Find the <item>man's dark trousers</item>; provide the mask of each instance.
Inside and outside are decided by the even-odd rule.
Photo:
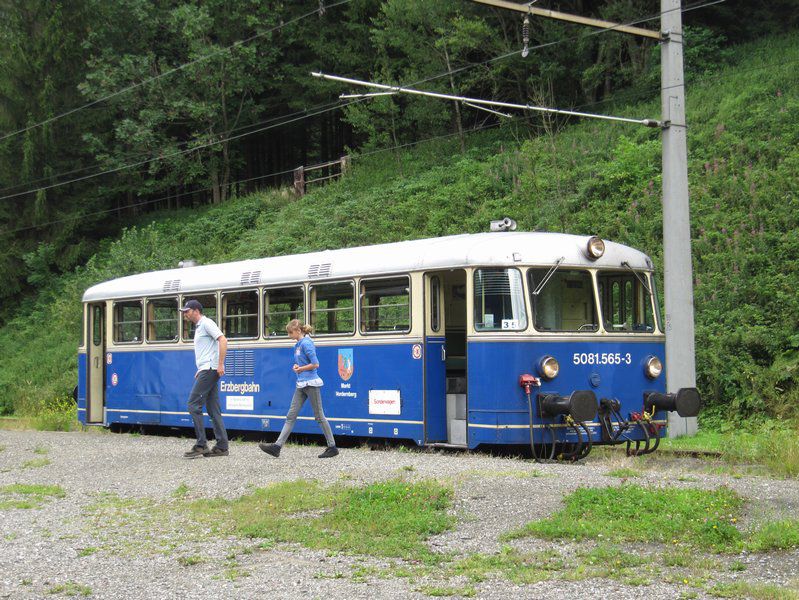
[[[215,369],[208,369],[199,372],[197,376],[188,401],[188,409],[193,419],[197,440],[196,445],[206,447],[207,443],[203,414],[203,406],[205,405],[213,426],[217,447],[221,450],[228,450],[228,440],[221,413],[219,402],[219,393],[217,384],[220,377]]]

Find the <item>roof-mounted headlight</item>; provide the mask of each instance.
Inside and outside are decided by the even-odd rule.
[[[586,254],[588,258],[592,260],[596,260],[603,256],[605,249],[605,245],[603,240],[597,236],[593,236],[589,238],[586,247]]]

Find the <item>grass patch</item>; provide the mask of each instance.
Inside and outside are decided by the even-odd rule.
[[[473,582],[481,582],[491,577],[501,577],[509,580],[517,584],[529,584],[547,580],[555,576],[567,566],[565,561],[560,555],[547,552],[524,554],[515,549],[505,545],[497,554],[474,554],[456,562],[448,569],[448,576],[464,576]]]
[[[84,509],[84,515],[95,531],[100,549],[109,554],[121,556],[140,556],[159,555],[174,556],[181,549],[183,544],[197,541],[202,538],[201,526],[188,520],[185,509],[185,503],[168,497],[159,502],[149,498],[125,498],[113,493],[97,493],[93,503]]]
[[[744,572],[747,568],[746,564],[741,561],[733,561],[729,566],[729,571],[734,572]]]
[[[88,596],[92,595],[92,589],[88,586],[82,585],[72,581],[70,581],[63,584],[60,584],[53,586],[47,590],[48,594],[62,594],[70,596]]]
[[[13,416],[0,419],[0,429],[19,430],[57,431],[80,431],[86,429],[77,419],[77,408],[72,398],[67,396],[48,399],[41,398],[34,402],[26,403],[22,410]]]
[[[716,552],[766,552],[774,550],[785,550],[799,547],[799,519],[787,519],[762,523],[754,530],[743,533],[736,527],[743,501],[735,492],[725,487],[714,490],[684,489],[650,489],[635,485],[626,485],[596,489],[581,488],[564,498],[565,507],[549,518],[529,523],[521,528],[503,535],[503,539],[513,539],[530,536],[552,539],[599,539],[615,543],[632,542],[658,542],[666,544],[682,544]],[[664,557],[667,566],[688,566],[678,554],[669,554]],[[641,515],[657,515],[656,526],[649,527],[641,526]]]
[[[190,556],[184,556],[178,557],[177,561],[180,565],[185,567],[192,566],[199,564],[205,561],[204,557],[196,555],[192,555]]]
[[[640,476],[639,472],[631,468],[625,467],[609,471],[606,475],[612,477],[625,478],[635,478]]]
[[[96,547],[87,547],[82,549],[78,550],[77,556],[80,557],[84,557],[89,556],[96,553],[99,549]]]
[[[445,572],[447,577],[459,576],[468,578],[473,583],[482,582],[492,577],[506,579],[516,584],[532,584],[548,580],[580,580],[594,578],[614,579],[629,585],[649,585],[660,572],[649,557],[629,553],[614,545],[601,545],[592,549],[578,552],[576,557],[566,557],[556,552],[548,551],[533,553],[523,553],[513,547],[505,546],[497,553],[488,555],[484,554],[474,554],[453,563]]]
[[[41,455],[46,455],[49,453],[49,449],[42,446],[37,446],[34,450],[34,454]]]
[[[746,549],[751,552],[766,552],[774,550],[785,550],[799,547],[799,519],[786,519],[784,520],[767,522],[761,525],[751,533],[745,545]]]
[[[755,600],[795,600],[799,599],[799,591],[769,584],[757,584],[745,582],[736,582],[732,583],[720,583],[707,590],[707,592],[717,597],[726,598],[749,598]]]
[[[14,484],[0,487],[0,509],[13,508],[28,509],[41,507],[44,503],[54,498],[62,498],[66,496],[66,492],[60,486],[54,485],[28,484]]]
[[[575,569],[571,569],[564,573],[564,579],[575,579],[601,578],[618,580],[628,585],[650,585],[653,579],[658,573],[657,568],[652,565],[648,557],[623,551],[620,547],[610,545],[601,545],[586,552],[577,553],[580,561]]]
[[[799,437],[795,428],[768,422],[752,431],[748,431],[739,427],[733,427],[728,431],[713,431],[705,429],[699,431],[695,436],[663,439],[661,443],[661,450],[674,450],[718,453],[724,462],[763,465],[769,474],[781,477],[799,477]]]
[[[184,481],[172,492],[172,497],[180,499],[186,497],[189,491],[188,485]]]
[[[35,458],[24,462],[21,467],[23,469],[40,468],[51,464],[50,458],[42,457],[40,458]]]
[[[587,489],[582,488],[565,497],[565,507],[550,518],[530,523],[518,530],[505,534],[505,539],[533,536],[550,539],[569,538],[575,539],[600,538],[617,543],[634,541],[667,543],[678,542],[714,551],[732,551],[740,547],[742,536],[730,520],[737,517],[743,502],[735,492],[723,487],[713,491],[689,489],[649,489],[634,485],[624,485],[616,487]],[[657,526],[646,527],[641,525],[641,515],[657,515]]]
[[[472,598],[476,596],[476,589],[471,586],[460,587],[444,586],[423,586],[414,590],[431,597],[454,597],[452,596]]]
[[[544,477],[545,475],[539,470],[535,469],[525,470],[521,469],[511,470],[503,470],[471,469],[464,472],[464,475],[474,476],[483,478],[500,477],[508,477],[522,479]]]
[[[450,528],[455,519],[446,512],[451,505],[452,489],[436,482],[426,481],[411,483],[399,480],[391,480],[357,488],[340,485],[325,487],[314,481],[285,482],[256,490],[235,500],[201,500],[188,505],[194,516],[229,533],[255,538],[263,538],[276,542],[295,542],[310,548],[384,557],[395,557],[434,563],[439,559],[424,545],[427,537]]]

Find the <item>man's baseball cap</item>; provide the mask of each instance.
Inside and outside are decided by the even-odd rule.
[[[189,310],[194,309],[198,310],[202,313],[203,308],[200,302],[194,299],[186,301],[184,307],[179,309],[181,312],[185,312]]]

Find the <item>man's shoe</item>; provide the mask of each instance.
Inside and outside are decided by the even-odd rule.
[[[217,446],[214,446],[209,453],[204,454],[204,456],[208,457],[229,456],[229,449],[222,449]]]
[[[259,448],[264,452],[276,458],[280,456],[281,446],[275,444],[271,444],[259,443]]]
[[[334,446],[330,446],[325,449],[326,450],[317,457],[320,458],[327,458],[337,456],[339,453],[338,449]]]
[[[189,458],[194,458],[201,457],[206,455],[210,452],[207,446],[194,445],[190,451],[184,453],[184,457]]]

